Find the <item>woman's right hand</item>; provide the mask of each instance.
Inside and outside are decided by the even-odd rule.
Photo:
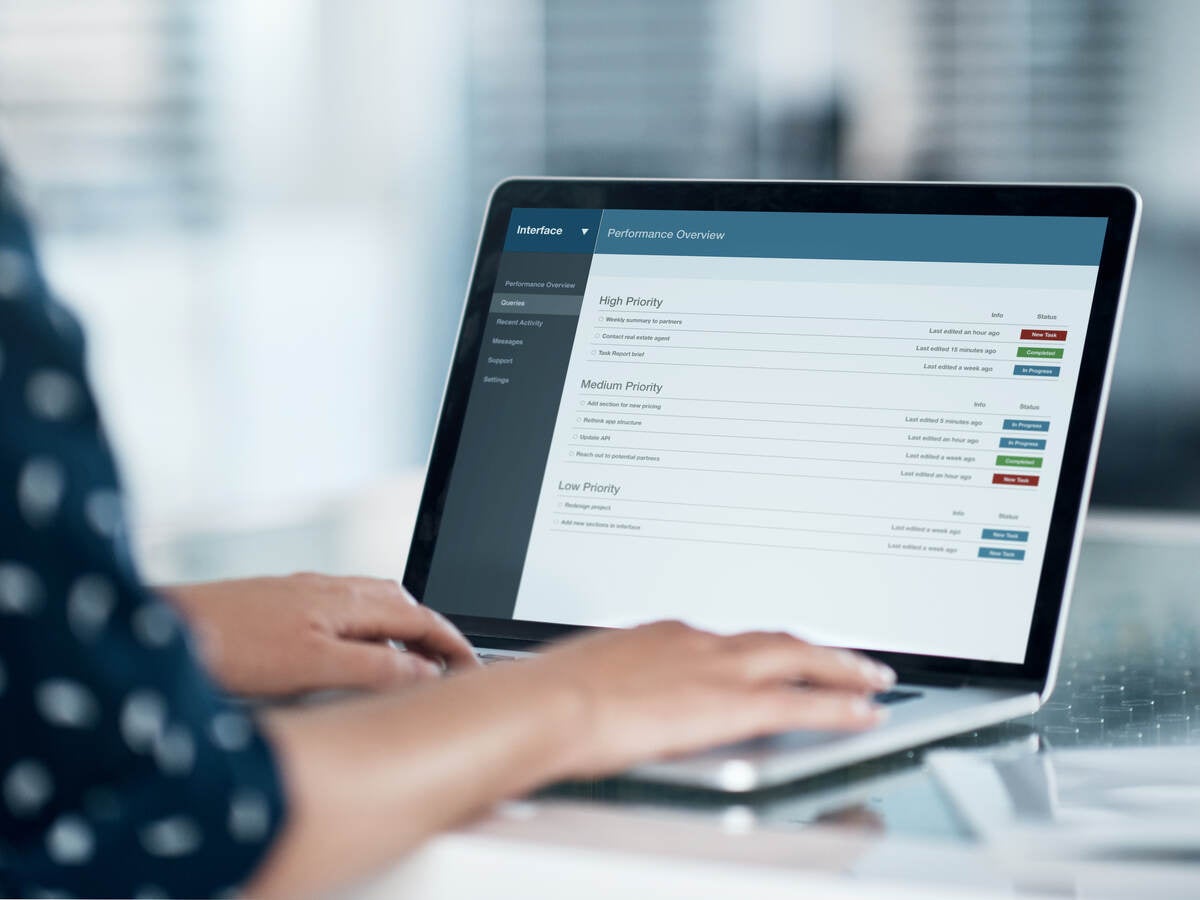
[[[760,633],[721,637],[671,621],[570,639],[534,658],[453,675],[398,692],[272,714],[267,723],[288,784],[289,827],[247,892],[250,896],[317,894],[387,863],[429,837],[506,798],[522,795],[551,781],[611,774],[648,760],[789,729],[863,729],[882,720],[869,695],[895,683],[891,671],[855,653],[810,645],[789,635]]]
[[[581,706],[577,739],[565,751],[563,776],[584,777],[615,773],[641,761],[688,752],[723,743],[794,729],[859,730],[879,724],[887,713],[872,702],[870,694],[893,687],[896,677],[890,668],[854,652],[809,644],[788,634],[757,632],[723,637],[676,622],[662,622],[631,629],[594,634],[567,641],[536,658],[507,667],[511,676],[521,676],[532,699],[541,691],[573,690]],[[502,675],[496,670],[482,677]]]

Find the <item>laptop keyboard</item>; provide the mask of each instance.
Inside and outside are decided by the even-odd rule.
[[[923,693],[917,690],[893,689],[888,691],[877,693],[874,697],[875,703],[882,705],[892,705],[920,697]],[[476,655],[483,665],[487,666],[503,662],[512,661],[514,657],[498,653],[486,651],[477,651]]]
[[[512,661],[515,657],[502,654],[483,651],[477,651],[476,655],[482,664],[486,666],[501,662]]]
[[[875,703],[882,705],[891,705],[920,697],[924,692],[917,690],[894,689],[888,691],[877,693],[874,697]]]

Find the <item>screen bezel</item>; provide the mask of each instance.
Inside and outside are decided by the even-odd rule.
[[[871,655],[889,663],[907,680],[998,682],[1041,688],[1048,678],[1062,614],[1084,490],[1089,483],[1097,420],[1109,369],[1138,203],[1137,195],[1127,187],[1112,185],[1056,185],[639,180],[517,178],[501,182],[493,192],[486,213],[435,436],[403,581],[414,597],[423,598],[459,442],[509,218],[513,208],[638,209],[1039,216],[1100,216],[1108,219],[1058,485],[1024,661],[1013,663],[870,650]],[[519,647],[551,640],[586,626],[447,614],[470,637],[500,646]]]

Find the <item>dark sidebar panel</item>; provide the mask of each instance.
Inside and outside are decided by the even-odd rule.
[[[501,258],[493,296],[443,512],[423,602],[441,612],[511,619],[578,321],[592,254],[507,252]]]

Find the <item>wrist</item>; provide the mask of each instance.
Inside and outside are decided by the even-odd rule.
[[[226,689],[233,693],[251,693],[250,686],[240,683],[236,673],[230,662],[226,639],[222,633],[221,619],[209,598],[208,584],[201,583],[182,585],[159,585],[151,587],[153,591],[175,609],[187,625],[194,651],[210,675]]]
[[[481,674],[483,679],[491,682],[524,710],[522,729],[529,740],[532,763],[527,769],[528,783],[519,787],[517,793],[555,781],[583,776],[586,771],[586,754],[591,744],[594,701],[591,693],[574,680],[561,677],[560,673],[543,672],[539,660],[506,664],[501,672],[495,669]]]
[[[561,681],[545,688],[548,695],[543,708],[552,708],[554,712],[552,729],[555,739],[555,749],[546,778],[547,782],[582,777],[587,773],[586,757],[593,745],[592,725],[594,721],[594,698],[583,686],[571,681]]]
[[[195,590],[196,585],[153,585],[150,589],[159,597],[167,601],[180,613],[186,618],[191,619],[198,613],[199,599]]]

